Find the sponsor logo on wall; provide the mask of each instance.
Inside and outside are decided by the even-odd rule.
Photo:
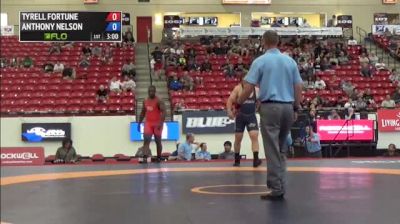
[[[122,13],[122,25],[130,25],[130,13]]]
[[[69,123],[23,123],[22,126],[22,136],[21,136],[23,141],[31,142],[54,141],[61,141],[65,138],[70,138],[71,136],[71,124]]]
[[[400,132],[400,109],[395,109],[391,110],[387,109],[381,109],[383,110],[378,110],[378,130],[381,132]]]
[[[182,25],[182,20],[179,16],[175,15],[165,15],[164,18],[164,28],[179,28],[180,26],[181,23]]]
[[[229,119],[228,114],[224,111],[185,111],[182,116],[183,122],[183,133],[207,134],[218,133],[233,133],[234,131],[235,124],[234,120]]]
[[[6,165],[10,166],[15,165],[40,165],[44,164],[44,149],[41,147],[2,147],[0,151],[1,151],[0,158],[1,156],[1,166]]]

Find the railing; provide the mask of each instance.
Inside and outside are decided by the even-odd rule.
[[[151,65],[150,48],[150,31],[148,27],[147,30],[147,52],[148,66],[150,81],[150,85],[153,85],[153,81]]]

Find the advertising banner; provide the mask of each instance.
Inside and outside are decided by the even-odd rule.
[[[183,133],[208,134],[219,133],[223,134],[224,133],[234,133],[235,123],[234,125],[234,120],[229,119],[228,114],[224,111],[184,111],[182,117]]]
[[[61,141],[66,138],[70,138],[71,136],[71,123],[22,123],[22,131],[21,138],[22,136],[22,141],[31,142],[56,141]]]
[[[14,26],[1,26],[1,36],[9,36],[14,35]]]
[[[387,29],[392,33],[395,35],[400,35],[400,25],[372,25],[372,33],[375,34],[384,34],[384,33],[386,30]]]
[[[1,153],[1,166],[24,166],[33,165],[43,165],[45,160],[44,149],[41,147],[1,147],[0,151]]]
[[[191,27],[187,27],[183,28],[180,28],[180,36],[199,36],[203,35],[220,36],[239,35],[243,36],[254,35],[261,35],[268,30],[272,30],[276,31],[279,35],[284,36],[302,35],[319,36],[342,36],[343,32],[341,27],[310,28],[285,27],[284,28],[280,27],[272,28],[254,27],[248,28],[250,27],[223,28],[209,28],[199,27],[195,28]]]
[[[162,140],[173,141],[178,141],[180,137],[180,133],[179,124],[178,122],[165,122],[163,126],[162,139]],[[138,123],[136,122],[131,122],[130,125],[130,140],[133,141],[142,141],[144,140],[143,136],[144,130],[144,123],[142,123],[140,127],[140,131],[139,133],[138,127]]]
[[[165,15],[164,18],[164,28],[179,28],[181,23],[182,23],[182,19],[179,16],[175,15]]]
[[[130,25],[130,13],[122,13],[122,25]]]
[[[379,132],[400,132],[400,109],[391,109],[393,110],[387,109],[380,109],[382,110],[378,110],[378,128]]]
[[[317,131],[320,136],[320,141],[370,141],[374,140],[374,120],[317,120]]]

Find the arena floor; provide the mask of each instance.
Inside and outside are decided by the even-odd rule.
[[[400,202],[400,159],[387,160],[371,158],[366,159],[296,160],[289,161],[288,191],[284,201],[261,201],[259,195],[265,192],[265,168],[253,169],[250,163],[243,163],[241,168],[231,167],[231,162],[187,163],[171,163],[140,165],[69,165],[26,167],[1,167],[1,220],[6,223],[23,224],[90,224],[111,223],[120,224],[163,223],[190,224],[235,223],[312,224],[316,223],[333,224],[400,224],[399,206]]]

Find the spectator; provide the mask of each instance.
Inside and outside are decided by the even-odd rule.
[[[227,67],[224,71],[224,75],[225,73],[226,77],[231,78],[235,77],[236,73],[235,68],[234,70],[234,65],[231,63],[229,63]]]
[[[393,144],[389,144],[387,152],[384,153],[383,156],[388,157],[393,157],[400,156],[400,154],[396,151],[397,149],[396,150],[396,145],[392,143]]]
[[[359,111],[365,110],[367,107],[367,103],[364,101],[362,96],[359,96],[356,102],[355,103],[355,108]]]
[[[366,55],[365,53],[362,53],[359,59],[360,64],[369,64],[370,63],[369,59]]]
[[[369,60],[371,65],[376,65],[374,64],[378,63],[379,58],[378,58],[374,52],[371,52],[368,57]]]
[[[178,65],[178,66],[185,67],[187,63],[186,60],[186,59],[183,54],[180,54],[178,57],[177,61]]]
[[[198,65],[196,64],[194,60],[188,60],[188,62],[185,69],[187,71],[196,71],[200,69]]]
[[[132,78],[134,78],[136,75],[136,67],[133,61],[134,60],[126,60],[126,63],[123,65],[122,70],[122,75],[127,75],[131,77]]]
[[[29,68],[33,67],[33,61],[31,57],[27,56],[22,60],[22,66],[25,68]]]
[[[355,40],[353,36],[350,36],[350,37],[347,43],[349,46],[355,45],[359,44],[357,42],[357,40]]]
[[[305,139],[304,141],[308,156],[314,158],[321,158],[322,156],[320,140],[319,134],[318,133],[314,133],[313,129],[311,126],[307,126],[305,130],[306,130],[306,134]]]
[[[362,63],[361,66],[361,76],[365,77],[372,78],[372,69],[371,71],[370,67],[368,63]]]
[[[395,83],[395,82],[399,82],[400,85],[400,72],[396,72],[398,71],[394,68],[393,67],[391,75],[389,77],[390,80]]]
[[[8,62],[7,58],[3,57],[1,57],[0,60],[0,68],[4,68],[8,67]]]
[[[355,118],[354,108],[353,107],[349,107],[348,109],[347,107],[347,114],[345,115],[345,119],[348,120],[354,120]]]
[[[60,43],[56,43],[58,42],[54,43],[51,43],[51,45],[49,49],[49,55],[56,54],[58,55],[61,54],[61,47]]]
[[[101,103],[105,103],[107,101],[108,97],[108,92],[105,88],[104,85],[100,85],[100,86],[97,92],[96,97],[97,101]]]
[[[329,19],[327,23],[327,27],[335,27],[336,25],[336,17],[334,14],[331,19]]]
[[[44,64],[44,72],[46,73],[50,73],[54,72],[54,65],[50,62],[48,62]]]
[[[339,58],[338,56],[338,61],[339,65],[347,65],[349,64],[349,60],[348,56],[345,55],[344,51],[341,51],[340,54]]]
[[[329,60],[329,64],[332,66],[336,66],[340,63],[339,62],[338,58],[334,55],[332,55]]]
[[[72,80],[76,78],[76,73],[75,69],[70,67],[66,66],[63,71],[62,74],[63,79],[67,79]]]
[[[208,72],[212,70],[212,66],[207,57],[201,67],[201,71],[204,72]]]
[[[90,57],[92,52],[91,49],[88,44],[86,44],[82,47],[82,51],[83,55],[88,56],[86,57]]]
[[[321,90],[325,89],[326,87],[326,83],[318,76],[317,75],[316,80],[314,85],[316,89]]]
[[[363,95],[363,100],[368,104],[366,105],[371,105],[375,104],[373,96],[371,92],[371,90],[372,89],[368,88]]]
[[[62,73],[64,69],[64,65],[58,61],[57,61],[55,65],[54,66],[53,72],[56,73]]]
[[[172,81],[170,83],[169,88],[172,90],[177,91],[182,90],[183,86],[183,84],[179,81],[177,76],[174,76]]]
[[[109,87],[110,91],[117,93],[120,93],[122,91],[121,88],[121,84],[120,80],[117,79],[117,77],[113,77],[110,82]]]
[[[102,47],[101,47],[97,45],[94,47],[93,47],[92,51],[92,55],[98,58],[100,58],[102,55],[102,49],[103,51]]]
[[[276,19],[275,19],[271,25],[271,27],[281,27],[281,23],[280,25]]]
[[[78,162],[78,158],[79,159],[75,149],[72,144],[73,144],[72,140],[67,138],[62,141],[62,146],[59,148],[57,150],[54,163],[74,163]]]
[[[400,88],[397,88],[394,94],[393,95],[392,99],[394,100],[396,104],[399,104],[400,102]]]
[[[11,57],[10,63],[10,67],[19,67],[20,65],[20,61],[17,57],[13,57],[12,59]]]
[[[352,94],[355,88],[350,81],[347,81],[343,80],[341,86],[342,86],[342,90],[349,96]]]
[[[241,58],[239,58],[237,64],[235,66],[235,68],[234,68],[237,73],[247,74],[248,70],[247,65],[246,66],[243,62],[243,59]]]
[[[185,108],[185,102],[183,98],[180,98],[178,102],[175,103],[174,107],[174,111],[176,112],[180,112],[184,110]]]
[[[375,63],[375,69],[378,71],[384,70],[388,70],[388,67],[387,69],[385,62],[384,64],[382,59],[379,59],[377,63]]]
[[[213,53],[217,55],[223,55],[227,54],[227,49],[224,47],[222,47],[220,42],[217,42],[215,47],[213,49]]]
[[[187,91],[192,91],[194,88],[194,81],[192,77],[190,76],[189,75],[187,71],[186,70],[183,74],[182,80],[183,82],[183,88]]]
[[[331,112],[329,116],[328,117],[329,120],[340,120],[341,118],[337,111],[335,110],[331,110]]]
[[[397,105],[395,105],[395,101],[391,99],[390,95],[386,95],[385,100],[382,101],[381,106],[383,108],[393,108]]]
[[[303,21],[303,24],[300,26],[306,28],[310,28],[311,26],[305,18]]]
[[[329,62],[327,57],[323,57],[321,62],[320,65],[322,71],[323,71],[327,70],[331,68],[331,66]]]
[[[129,45],[130,46],[134,46],[135,42],[135,40],[133,36],[133,34],[130,27],[128,27],[123,36],[123,41]]]
[[[352,98],[349,98],[347,102],[345,103],[344,108],[348,109],[349,108],[354,108],[355,107],[355,103],[353,102]]]
[[[200,146],[200,150],[196,152],[195,157],[196,160],[200,160],[209,161],[211,160],[211,155],[207,150],[207,144],[205,143],[201,143]]]
[[[81,59],[79,63],[79,66],[82,67],[86,68],[90,66],[90,64],[89,57],[86,55],[82,55]]]
[[[194,144],[194,138],[195,140],[194,134],[190,133],[187,133],[186,136],[186,142],[183,143],[179,145],[178,150],[178,160],[183,160],[190,161],[192,158],[192,153],[193,149],[192,144]]]
[[[232,143],[229,141],[225,141],[224,144],[224,152],[220,153],[218,157],[218,159],[234,160],[233,159],[235,158],[235,154],[232,150]]]
[[[127,76],[125,76],[124,80],[121,85],[122,86],[122,90],[125,91],[129,91],[134,92],[136,87],[136,83],[135,82],[131,77]]]

